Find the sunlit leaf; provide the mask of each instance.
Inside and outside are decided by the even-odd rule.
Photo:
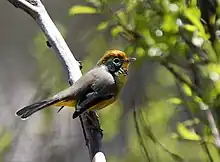
[[[184,84],[182,84],[182,87],[186,95],[191,96],[192,96],[192,91],[188,85]]]
[[[188,2],[190,3],[190,5],[194,7],[198,6],[197,5],[197,0],[192,0]]]
[[[177,105],[182,103],[182,100],[180,98],[174,97],[172,98],[171,98],[167,100],[169,103]]]
[[[117,13],[116,13],[118,18],[120,19],[120,23],[124,25],[128,24],[127,23],[127,15],[122,11],[117,11]]]
[[[166,14],[164,17],[163,24],[162,25],[162,29],[167,32],[177,33],[176,32],[178,31],[178,27],[176,23],[176,19],[173,15],[169,14]]]
[[[196,141],[200,141],[201,139],[201,137],[195,133],[191,131],[184,126],[184,124],[180,123],[178,123],[177,126],[177,130],[178,132],[184,139]]]
[[[109,23],[107,22],[109,21],[103,21],[97,26],[97,30],[103,30],[107,28]]]
[[[185,26],[184,24],[184,29],[186,29],[188,31],[193,32],[199,29],[196,27],[196,26],[188,24],[186,24]]]
[[[70,8],[69,13],[70,15],[83,14],[93,14],[97,13],[97,9],[92,7],[86,6],[76,5],[74,6],[73,6]]]
[[[190,8],[186,8],[182,11],[184,11],[185,18],[186,16],[191,22],[193,24],[198,28],[198,35],[202,37],[202,38],[206,40],[209,39],[210,35],[208,34],[206,34],[205,30],[200,20],[201,18],[201,11],[196,7],[192,7]]]
[[[120,33],[124,31],[123,27],[118,25],[118,26],[113,27],[111,31],[112,36],[115,37],[119,35]]]

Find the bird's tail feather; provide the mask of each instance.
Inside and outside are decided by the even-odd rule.
[[[22,119],[26,119],[34,113],[42,109],[52,105],[57,102],[59,102],[59,99],[54,98],[50,98],[50,99],[43,100],[32,104],[28,106],[24,107],[20,109],[16,112],[16,115],[21,117]]]

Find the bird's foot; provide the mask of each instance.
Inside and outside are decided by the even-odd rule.
[[[65,106],[61,106],[58,110],[57,113],[59,113],[64,107]]]

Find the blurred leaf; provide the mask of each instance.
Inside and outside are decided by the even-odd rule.
[[[117,135],[119,127],[120,118],[121,112],[122,114],[119,102],[115,102],[115,103],[109,106],[107,107],[109,108],[104,109],[101,111],[100,112],[100,120],[102,124],[102,128],[105,130],[104,135],[104,139],[105,141],[109,141],[114,138],[115,135]],[[110,120],[105,120],[107,119],[112,119]]]
[[[219,61],[220,56],[219,58],[220,48],[220,44],[219,46],[220,42],[220,39],[218,39],[214,41],[214,43],[213,47],[216,52],[216,54],[219,54],[216,56]]]
[[[87,6],[75,5],[76,6],[72,6],[69,10],[69,14],[71,15],[84,14],[93,14],[98,13],[96,8],[91,7]]]
[[[191,22],[193,24],[198,28],[198,32],[199,36],[201,36],[203,39],[208,40],[210,36],[209,34],[206,34],[205,30],[200,20],[201,18],[201,11],[196,7],[192,7],[190,8],[186,8],[182,11],[184,11],[185,18],[186,16]]]
[[[129,12],[133,10],[138,4],[138,0],[128,0],[127,4],[126,2],[127,8],[127,12]]]
[[[124,49],[126,50],[124,50],[127,55],[131,55],[134,51],[135,50],[135,46],[131,45],[129,45]]]
[[[162,23],[162,28],[165,32],[169,32],[176,33],[178,31],[178,27],[176,23],[176,18],[171,14],[167,14],[164,16],[163,25]]]
[[[0,138],[0,152],[1,152],[8,148],[12,141],[12,137],[10,133],[8,132],[4,132],[2,136]]]
[[[85,0],[88,2],[92,4],[97,7],[99,7],[103,4],[101,3],[105,1],[102,0]]]
[[[111,33],[113,37],[117,37],[118,35],[124,31],[123,27],[119,25],[117,26],[116,26],[111,29]]]
[[[210,62],[211,61],[215,61],[213,62],[217,61],[217,54],[213,48],[213,47],[210,41],[205,41],[203,44],[202,49],[204,49],[209,57]]]
[[[180,98],[174,97],[167,100],[167,101],[172,104],[178,105],[182,103],[182,100]]]
[[[97,30],[103,30],[107,28],[109,24],[108,21],[102,21],[99,25],[98,23]]]
[[[194,133],[186,128],[184,125],[185,124],[179,123],[177,125],[177,130],[178,132],[184,139],[196,141],[200,141],[201,139],[201,137],[195,133]]]
[[[185,120],[182,124],[185,126],[192,126],[200,123],[200,120],[197,118],[195,118],[191,120]]]
[[[184,24],[184,29],[188,30],[186,31],[194,32],[199,29],[196,27],[196,26],[188,24],[186,24],[185,26]]]
[[[182,87],[186,95],[191,96],[192,96],[192,92],[191,88],[187,85],[186,84],[182,84]]]
[[[197,0],[191,0],[189,1],[190,5],[190,6],[195,7],[197,7]]]
[[[117,11],[116,14],[119,19],[121,24],[126,25],[128,24],[127,17],[127,15],[122,11]]]
[[[136,50],[137,55],[140,57],[146,56],[145,55],[146,53],[144,49],[140,47],[139,46]]]

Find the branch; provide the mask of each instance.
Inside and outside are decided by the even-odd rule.
[[[213,115],[208,105],[203,102],[202,101],[200,106],[202,111],[203,109],[206,116],[210,126],[211,131],[215,141],[215,145],[219,150],[220,148],[220,137],[219,132],[216,125]],[[189,82],[185,79],[179,73],[175,71],[173,67],[172,67],[166,62],[164,61],[160,63],[166,68],[174,75],[176,79],[183,83],[184,83],[190,87],[201,99],[202,97],[202,93],[197,84],[198,83],[191,83]],[[200,78],[195,79],[198,81],[199,79]],[[196,73],[197,75],[197,72]]]
[[[175,78],[181,82],[186,84],[186,85],[190,87],[190,89],[192,89],[195,93],[196,91],[197,95],[201,97],[202,94],[201,93],[197,86],[194,84],[192,84],[187,80],[180,74],[171,66],[170,65],[168,62],[164,61],[162,61],[161,64],[162,65],[169,71],[172,73]]]
[[[79,79],[82,75],[82,74],[79,67],[80,65],[74,57],[72,53],[58,30],[48,14],[44,6],[40,0],[7,0],[16,7],[21,9],[25,11],[27,13],[34,19],[41,29],[47,38],[50,45],[54,52],[58,57],[61,61],[68,75],[68,80],[70,85],[71,85]],[[94,129],[91,129],[91,122],[87,121],[92,120],[98,123],[99,126],[98,118],[94,113],[96,112],[91,112],[84,115],[80,116],[80,119],[83,130],[85,127],[84,134],[85,138],[90,154],[91,161],[96,162],[106,162],[105,157],[101,150],[101,145],[102,133],[99,131],[94,131]]]
[[[186,108],[189,110],[187,111],[186,111],[189,116],[190,119],[196,118],[195,117],[191,110],[190,109],[190,104],[189,106],[188,101],[185,94],[184,93],[179,81],[176,81],[176,85],[179,92],[179,94],[180,98],[184,101],[183,104],[184,108]],[[214,162],[208,147],[207,144],[207,143],[202,135],[202,130],[199,128],[195,128],[194,124],[191,129],[197,133],[202,137],[202,139],[200,143],[200,144],[204,151],[207,155],[207,158],[208,156],[210,162]]]
[[[149,162],[151,161],[151,158],[148,151],[147,150],[146,146],[145,148],[144,140],[141,135],[141,131],[138,123],[136,109],[135,103],[133,103],[132,107],[133,105],[133,115],[135,126],[136,131],[138,136],[139,142],[142,148],[143,148],[143,152],[144,152],[146,157],[148,161]]]
[[[212,134],[214,138],[214,142],[217,149],[220,149],[220,137],[219,132],[217,127],[212,113],[209,107],[205,110],[204,110],[207,117],[207,119],[209,123]]]

